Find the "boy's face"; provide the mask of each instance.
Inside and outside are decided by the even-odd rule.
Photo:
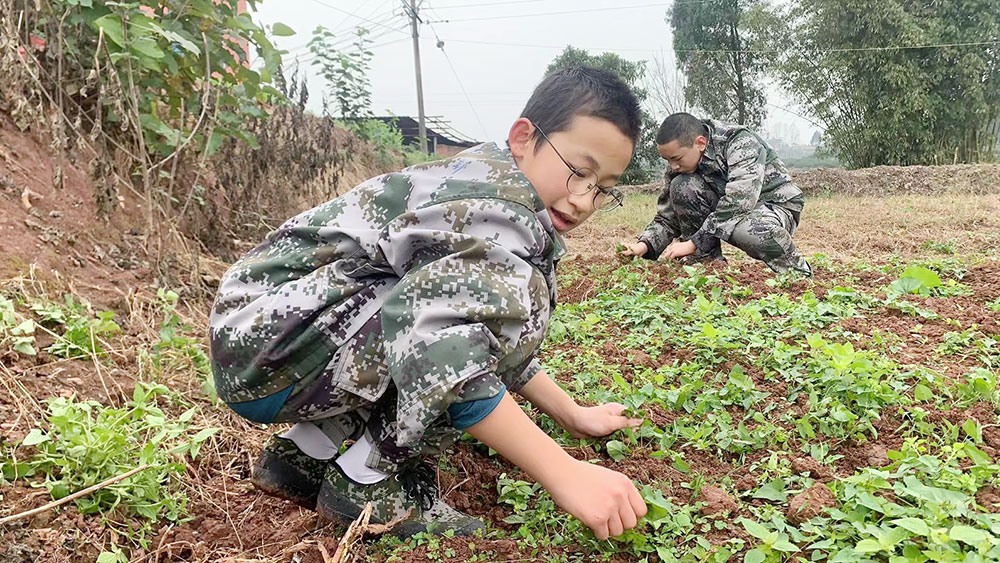
[[[578,169],[589,169],[596,173],[597,186],[613,187],[630,162],[634,147],[633,142],[610,121],[588,116],[575,116],[566,130],[548,134],[548,141],[537,131],[533,123],[526,118],[520,118],[512,125],[507,142],[519,168],[539,193],[557,231],[565,233],[580,225],[595,212],[594,200],[597,189],[592,189],[584,194],[571,193],[566,186],[573,181],[576,192],[582,191],[578,186],[582,182],[566,164]]]
[[[674,172],[682,174],[690,174],[695,172],[701,157],[707,146],[707,138],[704,136],[697,136],[691,146],[687,147],[683,146],[677,139],[657,146],[659,152]]]

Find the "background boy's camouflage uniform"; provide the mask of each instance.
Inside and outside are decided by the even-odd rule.
[[[493,397],[505,387],[515,392],[541,369],[533,355],[542,340],[556,298],[555,265],[564,248],[536,191],[515,165],[510,152],[491,143],[473,148],[451,159],[424,164],[369,180],[345,195],[290,219],[259,246],[231,267],[222,280],[210,320],[212,365],[220,397],[231,405],[256,400],[281,392],[289,395],[271,423],[326,419],[344,412],[360,412],[368,421],[368,432],[376,447],[368,466],[386,468],[459,434],[448,425],[447,408],[453,403]]]
[[[656,259],[677,236],[695,243],[698,257],[721,256],[720,240],[726,241],[765,263],[779,273],[793,268],[809,274],[809,266],[795,248],[791,238],[805,202],[801,190],[792,183],[790,176],[774,150],[755,134],[742,126],[727,124],[712,120],[705,120],[709,142],[694,174],[678,174],[669,169],[665,177],[665,186],[658,199],[658,214],[638,238],[650,247],[644,258]]]

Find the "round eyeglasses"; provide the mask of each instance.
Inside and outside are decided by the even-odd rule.
[[[570,170],[566,185],[568,191],[575,195],[584,195],[594,190],[594,208],[601,211],[607,211],[622,205],[624,198],[622,193],[617,187],[607,187],[598,185],[598,174],[593,169],[576,167],[572,165],[562,156],[542,129],[536,123],[535,127],[557,155]]]

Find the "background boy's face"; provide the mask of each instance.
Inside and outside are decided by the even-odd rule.
[[[508,142],[519,167],[538,192],[547,209],[557,232],[567,232],[578,226],[593,214],[595,189],[583,194],[572,194],[567,188],[567,183],[573,173],[558,155],[575,168],[588,168],[597,173],[598,186],[613,187],[630,162],[634,148],[633,141],[608,120],[587,116],[576,116],[566,130],[553,133],[547,131],[549,142],[538,132],[529,119],[522,118],[515,122],[511,129]]]
[[[697,136],[690,147],[686,147],[678,140],[674,140],[657,146],[659,152],[674,172],[682,174],[690,174],[695,172],[701,157],[707,145],[707,138],[703,136]]]

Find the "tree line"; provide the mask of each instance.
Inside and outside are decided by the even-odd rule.
[[[662,114],[688,109],[700,115],[760,127],[769,111],[765,87],[778,87],[791,96],[823,131],[822,148],[849,167],[986,162],[996,160],[1000,133],[1000,13],[995,0],[880,0],[794,0],[778,3],[765,0],[674,0],[665,18],[672,31],[675,61],[656,60],[655,69],[646,69],[647,61],[627,61],[612,53],[593,55],[570,46],[552,62],[548,70],[584,61],[616,72],[636,89],[646,104]],[[637,181],[650,176],[658,155],[639,152],[629,178]]]

